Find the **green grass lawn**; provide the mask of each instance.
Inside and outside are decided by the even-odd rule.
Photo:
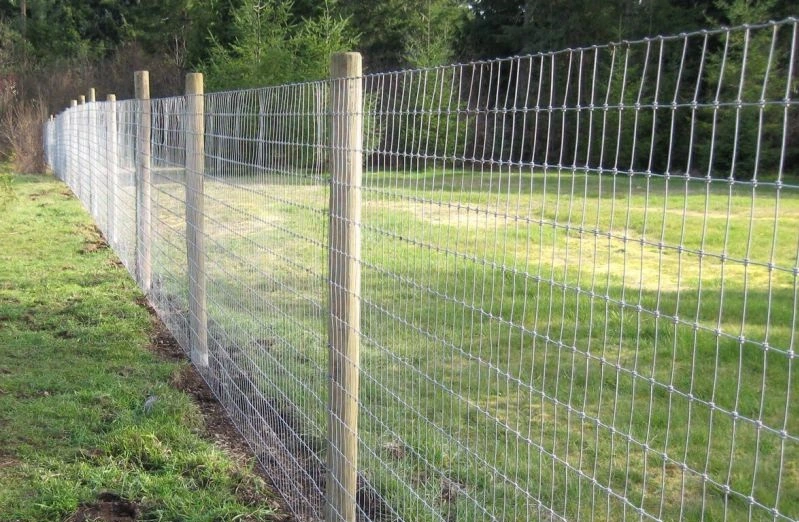
[[[87,215],[63,184],[44,176],[15,176],[3,171],[0,204],[0,521],[64,521],[84,504],[93,504],[102,493],[112,493],[137,504],[141,520],[177,521],[270,520],[275,502],[245,457],[234,457],[203,438],[204,419],[188,395],[169,386],[186,364],[161,361],[147,349],[153,325],[147,310],[139,304],[143,297],[96,232]],[[151,393],[159,398],[149,412],[142,405]]]
[[[794,360],[797,307],[797,246],[799,242],[799,192],[794,185],[781,187],[699,179],[586,175],[569,171],[541,173],[430,171],[420,173],[370,172],[364,174],[360,465],[363,476],[407,520],[551,520],[561,517],[611,521],[646,514],[664,520],[772,520],[775,510],[789,519],[799,518],[799,405],[795,400],[799,384]],[[209,311],[220,332],[217,343],[247,352],[240,369],[258,382],[264,397],[290,397],[312,436],[324,434],[326,385],[326,209],[329,193],[323,180],[287,174],[206,180]],[[156,253],[164,295],[185,299],[185,273],[182,266],[182,186],[165,182],[158,189]]]
[[[644,511],[661,519],[745,518],[750,508],[743,497],[725,493],[724,486],[795,518],[799,516],[797,468],[784,464],[799,457],[798,445],[743,419],[797,435],[799,409],[791,400],[798,384],[787,353],[795,335],[797,246],[799,237],[799,202],[796,191],[781,191],[778,206],[775,188],[734,185],[696,181],[587,176],[566,171],[562,175],[430,174],[392,186],[382,179],[368,180],[366,257],[384,274],[366,284],[367,309],[384,309],[403,319],[386,328],[379,313],[365,329],[380,352],[412,363],[390,380],[382,370],[374,384],[387,382],[423,418],[436,419],[438,443],[419,455],[422,462],[439,463],[466,490],[458,510],[485,519],[479,507],[504,510],[506,519],[526,519],[530,510],[522,490],[565,517],[615,520]],[[752,509],[754,519],[768,519],[772,515],[756,507]],[[386,285],[385,274],[400,275]]]

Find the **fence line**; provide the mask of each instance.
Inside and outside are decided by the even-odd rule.
[[[799,414],[796,340],[799,302],[799,24],[791,20],[464,64],[368,75],[353,72],[322,81],[222,93],[189,90],[188,96],[76,104],[46,123],[47,162],[83,203],[172,333],[202,372],[298,520],[362,520],[799,520]],[[338,353],[336,325],[361,345],[358,353]],[[339,368],[358,369],[359,388],[338,388]],[[349,251],[333,242],[343,230],[363,238]],[[149,286],[136,265],[146,247],[152,256]],[[363,179],[339,180],[334,173],[343,166],[363,168]],[[360,288],[343,286],[348,277],[334,259],[360,273]],[[344,319],[335,308],[345,297],[361,309]],[[140,214],[150,204],[148,244],[143,247]],[[361,90],[362,99],[346,108],[335,101]],[[150,180],[141,173],[142,156],[150,156]],[[359,215],[342,213],[357,202]]]

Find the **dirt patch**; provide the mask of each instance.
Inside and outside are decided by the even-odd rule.
[[[138,519],[140,512],[138,504],[123,498],[113,493],[105,492],[98,496],[97,502],[87,505],[81,506],[73,515],[68,518],[66,522],[117,522],[134,521]]]
[[[16,468],[22,465],[22,461],[10,456],[5,456],[0,453],[0,469],[7,468]]]
[[[75,333],[71,332],[67,330],[60,330],[54,334],[55,337],[61,339],[71,339],[76,337]]]
[[[184,351],[173,336],[161,321],[155,321],[155,330],[150,343],[150,349],[164,359],[172,361],[178,361],[186,359]]]
[[[51,392],[47,390],[35,390],[31,391],[23,391],[14,393],[14,397],[18,399],[29,399],[46,398],[51,396]]]
[[[173,375],[171,384],[176,388],[190,395],[200,407],[204,420],[206,436],[222,447],[240,461],[248,459],[251,454],[249,447],[229,419],[226,413],[193,365],[186,365]],[[269,480],[264,475],[263,479]]]
[[[79,253],[84,255],[93,253],[102,250],[107,249],[108,245],[103,238],[93,240],[87,240],[84,244],[79,251]]]
[[[84,243],[78,252],[83,255],[92,253],[109,248],[108,244],[102,236],[102,234],[96,226],[86,226],[81,228],[81,232],[85,239]]]
[[[149,348],[160,357],[173,362],[187,360],[186,355],[182,348],[167,327],[159,318],[156,311],[144,296],[140,296],[136,298],[136,304],[146,309],[150,315],[153,331],[150,342]]]

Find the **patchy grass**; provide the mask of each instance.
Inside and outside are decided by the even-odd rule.
[[[15,200],[15,195],[12,184],[13,174],[8,169],[7,164],[0,164],[0,210],[2,210]]]
[[[275,503],[263,480],[252,470],[252,460],[229,454],[203,438],[204,418],[189,397],[168,384],[184,369],[186,363],[161,360],[147,349],[153,327],[148,311],[140,305],[141,294],[64,185],[46,177],[2,175],[0,193],[16,195],[0,205],[0,475],[0,521],[87,520],[123,506],[139,520],[178,521],[273,520]],[[143,405],[150,394],[158,397],[150,410]]]

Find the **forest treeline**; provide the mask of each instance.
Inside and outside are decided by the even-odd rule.
[[[363,54],[366,73],[548,51],[695,30],[699,28],[776,20],[796,14],[792,0],[546,0],[47,0],[0,0],[0,155],[15,156],[21,170],[41,169],[41,156],[26,161],[24,150],[37,147],[36,127],[46,114],[58,112],[79,94],[94,86],[101,97],[114,92],[120,100],[133,96],[132,70],[149,69],[153,97],[176,95],[183,91],[183,72],[204,71],[208,90],[225,90],[324,78],[331,52],[358,50]],[[502,80],[510,85],[511,75]]]

